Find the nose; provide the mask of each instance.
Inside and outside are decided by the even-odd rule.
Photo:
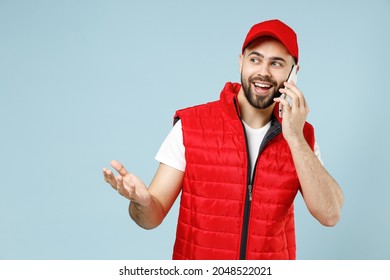
[[[261,63],[259,66],[257,73],[258,76],[270,77],[271,73],[270,75],[269,66],[267,63]]]

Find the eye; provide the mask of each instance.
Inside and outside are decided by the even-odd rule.
[[[281,67],[284,65],[282,63],[278,61],[274,61],[274,63],[273,61],[271,65],[277,67]]]
[[[252,57],[251,59],[250,57],[250,62],[255,63],[256,64],[260,62],[260,60],[256,57]]]

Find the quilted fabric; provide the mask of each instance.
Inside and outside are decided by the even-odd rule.
[[[244,252],[244,259],[296,259],[296,250],[293,202],[299,188],[299,182],[288,145],[282,136],[280,121],[276,112],[259,154],[254,177],[251,202],[248,197],[248,159],[245,133],[236,104],[240,85],[235,83],[227,83],[222,91],[220,100],[178,111],[175,117],[181,119],[186,156],[186,167],[182,190],[176,238],[173,255],[173,259],[239,259]],[[304,129],[305,138],[313,149],[314,143],[314,131],[311,125],[306,123]],[[245,204],[249,215],[245,218]]]

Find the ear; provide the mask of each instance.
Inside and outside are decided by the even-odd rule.
[[[300,69],[300,65],[297,64],[297,74]]]

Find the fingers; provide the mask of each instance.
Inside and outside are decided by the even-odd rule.
[[[287,111],[291,111],[291,108],[289,102],[286,100],[285,95],[286,94],[282,94],[279,98],[274,98],[275,103],[276,102],[279,102],[279,117],[282,118],[283,116],[283,112]]]
[[[297,110],[302,111],[308,113],[309,109],[304,96],[302,92],[297,88],[294,82],[285,82],[284,84],[285,88],[281,89],[280,88],[280,92],[285,94],[291,98],[291,103],[292,101],[291,107],[292,111],[296,111]],[[280,102],[285,106],[285,104],[281,102],[282,99],[278,100],[274,100]]]
[[[136,190],[136,183],[137,183],[131,175],[125,178],[119,175],[117,178],[118,186],[117,190],[119,194],[131,200],[135,201],[137,197]]]
[[[280,102],[283,106],[283,108],[285,108],[289,110],[291,110],[291,107],[289,101],[284,97],[281,97],[274,99],[276,102]]]
[[[104,180],[108,183],[115,189],[117,190],[118,186],[118,181],[117,179],[114,175],[112,171],[106,168],[103,168],[103,172]],[[129,174],[130,174],[121,163],[115,160],[112,160],[110,164],[119,174],[119,175],[123,177]]]
[[[112,160],[110,164],[111,164],[111,165],[121,176],[125,176],[129,173],[121,163],[115,160]]]
[[[108,168],[103,168],[103,174],[105,182],[109,183],[116,191],[117,188],[117,180],[111,170],[106,169]]]
[[[143,206],[147,206],[152,202],[152,198],[146,186],[143,181],[133,174],[129,173],[123,166],[123,165],[116,161],[112,161],[111,164],[119,173],[119,175],[115,177],[112,171],[106,168],[103,168],[103,172],[104,180],[108,183],[121,195],[125,197],[131,201]]]
[[[306,120],[309,109],[303,94],[296,86],[293,82],[284,83],[285,88],[279,90],[281,93],[287,95],[291,100],[291,106],[289,105],[289,101],[282,97],[274,98],[275,102],[279,102],[283,106],[282,111],[282,129],[284,137],[288,142],[303,136],[303,130],[304,124]]]
[[[117,172],[118,170],[119,175],[115,177],[112,171],[106,168],[103,168],[103,174],[105,182],[109,183],[113,189],[115,189],[118,193],[127,198],[131,200],[135,200],[135,184],[137,181],[133,182],[135,176],[129,173],[122,164],[115,160],[111,161],[112,166]]]

